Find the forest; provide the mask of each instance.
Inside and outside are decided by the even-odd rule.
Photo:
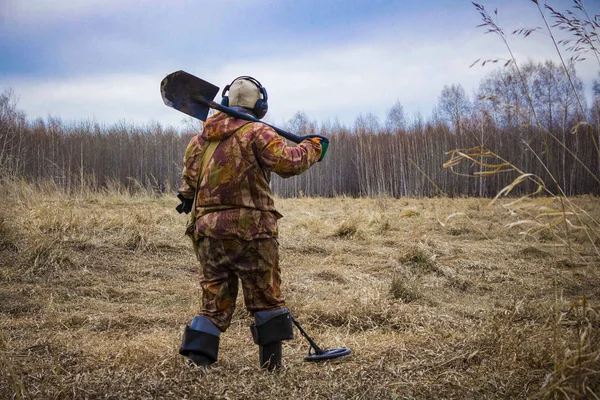
[[[445,195],[492,197],[518,177],[518,171],[538,176],[552,194],[560,189],[565,195],[600,194],[600,156],[600,77],[594,81],[592,101],[586,101],[585,89],[572,63],[567,69],[551,61],[539,62],[529,61],[518,70],[511,65],[491,70],[480,83],[476,93],[469,95],[460,83],[443,86],[437,104],[429,117],[405,115],[401,98],[389,108],[385,122],[370,113],[357,116],[352,127],[334,121],[315,121],[303,112],[298,112],[283,127],[301,135],[316,133],[331,137],[331,145],[326,158],[317,166],[301,176],[288,179],[273,176],[272,189],[280,197],[313,196],[369,196],[412,197]],[[157,122],[140,125],[121,123],[108,126],[93,121],[63,122],[58,116],[30,121],[18,105],[18,94],[7,87],[0,96],[0,177],[21,177],[31,182],[49,182],[69,193],[87,187],[97,190],[110,188],[133,192],[140,189],[173,193],[180,183],[183,154],[188,142],[199,129],[166,127]],[[477,163],[445,167],[450,151],[477,148]],[[497,166],[508,163],[513,167],[487,176],[482,165],[490,163]],[[534,183],[526,182],[513,190],[515,194],[532,191]]]

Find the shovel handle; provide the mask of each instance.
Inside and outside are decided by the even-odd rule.
[[[324,143],[329,144],[329,138],[321,135],[310,135],[300,136],[276,127],[249,115],[240,112],[211,100],[208,100],[204,97],[200,95],[192,96],[193,101],[200,103],[234,117],[249,121],[262,123],[270,127],[283,137],[295,143],[299,143],[308,138],[319,138]]]

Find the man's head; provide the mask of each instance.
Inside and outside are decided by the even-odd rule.
[[[232,107],[237,106],[243,107],[252,111],[255,116],[260,119],[266,115],[268,108],[268,98],[266,90],[256,79],[248,76],[242,76],[237,78],[229,85],[224,88],[222,94],[223,98],[221,103],[226,106]],[[229,92],[228,96],[226,95],[227,91]]]

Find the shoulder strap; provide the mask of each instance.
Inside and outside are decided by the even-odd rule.
[[[205,171],[208,164],[213,155],[216,148],[219,145],[220,141],[211,141],[206,149],[204,154],[202,158],[201,167],[199,172],[203,173]],[[200,181],[200,174],[197,186],[198,188]]]
[[[191,214],[191,222],[195,224],[197,195],[198,193],[200,183],[205,170],[216,149],[220,142],[221,141],[211,141],[204,145],[204,151],[201,159],[195,191],[194,195],[194,199]]]

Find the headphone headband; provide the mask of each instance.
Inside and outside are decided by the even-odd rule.
[[[268,97],[267,92],[266,90],[258,80],[250,76],[240,76],[236,78],[231,82],[231,83],[225,86],[222,92],[222,97],[224,97],[226,93],[234,82],[240,79],[248,80],[252,82],[252,83],[256,85],[263,97],[263,101],[267,102],[268,101]]]

